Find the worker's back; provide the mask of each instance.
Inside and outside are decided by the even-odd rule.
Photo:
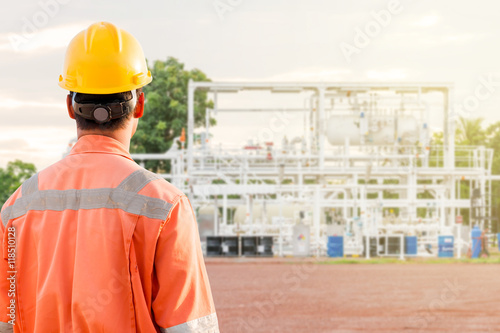
[[[4,228],[4,258],[8,259],[9,229],[13,232],[16,245],[15,257],[10,256],[10,261],[2,261],[4,272],[12,271],[16,281],[15,295],[8,296],[9,280],[2,276],[0,281],[1,307],[16,303],[14,331],[29,332],[155,332],[160,328],[187,327],[186,332],[217,332],[217,320],[203,262],[194,215],[188,200],[180,191],[160,177],[142,168],[132,161],[126,149],[116,140],[103,136],[88,135],[80,138],[69,156],[31,178],[6,202],[1,215]],[[0,320],[4,322],[11,320],[2,311]],[[203,330],[188,330],[194,323]],[[15,271],[6,267],[11,262],[15,262]]]

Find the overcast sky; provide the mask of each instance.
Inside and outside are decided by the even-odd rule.
[[[488,122],[499,121],[500,87],[493,84],[500,81],[498,68],[500,29],[499,0],[479,1],[449,0],[352,1],[341,0],[189,0],[133,1],[34,0],[10,2],[9,9],[0,12],[0,167],[17,158],[34,163],[41,169],[58,160],[75,134],[74,122],[67,117],[65,109],[65,91],[57,86],[66,46],[74,35],[96,21],[109,21],[130,32],[140,41],[149,61],[175,56],[189,68],[199,68],[215,81],[243,80],[284,81],[416,81],[451,82],[455,83],[457,103],[474,94],[482,80],[490,80],[490,95],[482,99],[474,111]],[[367,45],[360,44],[359,30],[372,29]],[[391,16],[381,16],[380,32],[374,27],[375,14],[383,10]]]

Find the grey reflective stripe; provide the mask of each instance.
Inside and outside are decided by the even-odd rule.
[[[219,333],[218,319],[216,313],[203,317],[178,325],[168,328],[160,328],[161,333]]]
[[[27,196],[32,194],[37,191],[38,191],[38,173],[34,175],[22,184],[22,196]]]
[[[39,211],[50,210],[54,211],[107,208],[108,209],[120,209],[126,212],[151,218],[165,220],[167,217],[173,205],[161,199],[150,197],[127,191],[122,188],[107,188],[71,190],[49,190],[37,191],[29,195],[18,198],[13,205],[7,207],[2,211],[1,216],[4,225],[6,226],[9,220],[17,218],[24,215],[29,211]]]
[[[135,171],[122,181],[118,187],[126,191],[130,192],[137,193],[146,185],[153,180],[162,179],[162,177],[156,174],[145,169],[140,169]]]
[[[1,213],[1,218],[4,226],[6,226],[10,218],[10,213],[12,209],[12,206],[8,206],[10,207],[6,207]]]
[[[0,333],[9,333],[13,332],[13,325],[8,323],[0,322]]]

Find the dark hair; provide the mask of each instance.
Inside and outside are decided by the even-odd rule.
[[[75,113],[75,119],[78,128],[82,130],[96,130],[98,129],[106,131],[111,131],[125,128],[128,120],[132,118],[134,109],[120,118],[112,119],[105,123],[98,123],[92,120],[87,119]],[[126,92],[109,94],[89,94],[77,93],[74,99],[78,102],[92,102],[102,104],[112,103],[129,100],[131,95],[130,91]],[[138,98],[142,92],[142,87],[135,90]],[[71,99],[73,98],[74,92],[70,92]]]

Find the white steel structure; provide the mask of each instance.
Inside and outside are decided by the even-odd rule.
[[[455,227],[456,215],[470,215],[472,189],[478,189],[480,222],[488,221],[491,214],[490,202],[492,150],[481,147],[454,147],[456,117],[453,111],[453,85],[442,83],[318,83],[190,82],[188,88],[188,110],[187,149],[181,148],[176,144],[165,154],[136,154],[132,157],[139,161],[151,159],[170,159],[172,168],[166,178],[190,196],[194,207],[212,206],[214,235],[271,235],[276,237],[275,246],[281,256],[291,250],[293,227],[300,222],[310,227],[311,255],[326,255],[326,235],[344,234],[345,254],[362,254],[363,236],[416,235],[419,240],[419,253],[425,253],[424,245],[429,244],[436,248],[437,235],[457,234]],[[259,115],[272,111],[299,114],[304,128],[302,133],[287,133],[287,137],[277,142],[253,142],[236,148],[231,143],[211,144],[208,117],[224,112]],[[223,98],[242,92],[259,93],[263,92],[305,95],[303,103],[293,108],[239,106],[224,109],[218,106]],[[206,90],[214,101],[214,110],[208,110],[206,127],[196,140],[194,124],[194,95],[197,90]],[[436,112],[443,132],[442,144],[431,147],[430,123]],[[266,134],[278,125],[272,119],[267,121]],[[462,193],[460,184],[470,184],[471,193]]]

